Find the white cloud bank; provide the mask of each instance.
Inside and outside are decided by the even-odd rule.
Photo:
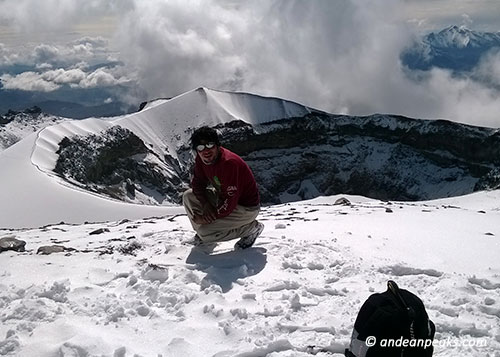
[[[65,84],[75,88],[86,88],[109,87],[128,84],[130,81],[128,78],[120,76],[118,72],[112,69],[108,70],[101,68],[91,72],[85,72],[81,69],[77,68],[68,70],[60,68],[54,70],[50,70],[40,73],[30,71],[15,75],[5,74],[0,76],[0,80],[5,89],[12,89],[28,91],[50,92],[58,89]]]
[[[283,0],[238,1],[234,0],[104,1],[80,2],[69,0],[56,13],[59,20],[51,25],[54,30],[69,30],[80,14],[89,20],[92,16],[113,15],[118,29],[109,44],[126,67],[119,76],[104,70],[79,82],[79,86],[112,85],[117,81],[135,81],[139,92],[146,91],[149,98],[173,96],[200,86],[222,89],[247,91],[286,98],[335,113],[344,113],[360,115],[376,113],[394,113],[419,118],[441,118],[480,125],[500,127],[500,107],[498,82],[490,81],[485,85],[478,82],[494,72],[500,62],[499,54],[491,54],[471,78],[455,78],[444,70],[432,70],[417,82],[407,76],[399,61],[399,55],[418,30],[414,24],[427,24],[441,16],[441,23],[479,23],[495,12],[495,4],[488,0],[474,1],[474,12],[468,13],[472,8],[468,0],[438,0],[421,2],[406,0],[319,0],[315,1]],[[41,65],[63,58],[86,62],[97,53],[106,56],[104,41],[72,42],[67,48],[39,47],[33,56]],[[32,23],[25,28],[34,32],[40,22],[33,9],[22,17],[18,8],[5,20],[20,26],[28,20]],[[32,4],[41,16],[57,5],[55,1],[18,0],[19,7],[28,10]],[[42,88],[44,84],[61,85],[43,77],[43,72],[37,79]],[[5,14],[6,2],[0,2],[0,13]],[[12,56],[0,48],[0,54],[10,60]],[[440,13],[454,5],[457,11]],[[485,11],[480,11],[482,3]]]
[[[11,66],[17,64],[32,66],[38,68],[60,66],[69,67],[81,62],[96,64],[108,61],[114,54],[109,48],[109,41],[101,37],[84,37],[67,43],[44,43],[33,45],[26,45],[19,49],[15,50],[0,42],[0,66]]]

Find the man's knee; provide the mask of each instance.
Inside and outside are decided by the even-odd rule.
[[[196,197],[194,194],[192,189],[189,189],[185,191],[184,192],[182,195],[182,202],[184,206],[184,207],[191,206],[192,206],[193,202],[196,202]]]

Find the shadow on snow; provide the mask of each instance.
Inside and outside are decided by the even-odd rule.
[[[219,285],[224,293],[229,291],[237,280],[243,278],[255,275],[262,271],[266,265],[267,261],[267,249],[259,247],[253,247],[242,250],[235,250],[219,253],[212,253],[200,247],[194,247],[186,260],[186,263],[196,265],[197,269],[207,274],[203,279],[200,287],[205,288],[213,284]]]

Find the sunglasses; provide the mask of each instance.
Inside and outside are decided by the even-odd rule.
[[[200,144],[196,146],[196,150],[199,152],[201,152],[205,150],[206,149],[212,149],[215,145],[215,143],[211,142],[210,142],[206,144]]]

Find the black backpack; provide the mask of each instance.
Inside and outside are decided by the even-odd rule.
[[[409,291],[399,288],[395,282],[387,281],[388,289],[384,292],[371,295],[362,306],[356,319],[350,345],[345,351],[345,357],[431,357],[433,353],[432,343],[435,332],[435,325],[429,318],[421,299]]]

